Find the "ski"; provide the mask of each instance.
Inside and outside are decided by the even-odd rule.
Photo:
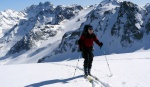
[[[89,75],[95,79],[95,80],[100,81],[99,78],[93,75]]]
[[[87,76],[87,80],[91,83],[92,87],[95,87],[96,86],[96,84],[99,85],[99,87],[108,87],[104,85],[101,82],[99,82],[97,77],[93,77],[89,75],[89,76]],[[97,83],[95,84],[95,83]],[[96,80],[97,79],[97,80]],[[108,86],[109,87],[109,86]]]
[[[89,82],[92,83],[93,82],[93,78],[92,78],[89,76],[86,77]]]
[[[94,78],[88,75],[89,76],[85,76],[85,79],[89,82],[91,83],[92,87],[95,87],[94,80]]]
[[[110,85],[99,80],[99,78],[93,75],[90,76],[94,78],[94,80],[95,80],[101,84],[102,85],[104,85],[101,87],[112,87]]]

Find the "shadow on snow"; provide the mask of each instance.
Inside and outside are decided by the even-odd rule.
[[[68,83],[69,83],[69,81],[79,78],[83,77],[83,75],[78,75],[80,76],[77,76],[65,79],[57,79],[44,81],[36,83],[31,84],[24,87],[40,87],[46,85],[58,83],[65,83],[63,84]]]

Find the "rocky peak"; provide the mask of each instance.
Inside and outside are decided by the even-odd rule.
[[[144,6],[147,11],[150,12],[150,3],[148,3]]]
[[[110,4],[116,5],[120,5],[118,4],[122,1],[118,0],[103,0],[101,3],[102,6]]]
[[[131,2],[127,1],[125,1],[122,3],[123,7],[128,9],[129,8],[134,8],[135,4]]]
[[[32,17],[34,17],[40,12],[46,10],[52,10],[50,11],[54,10],[54,5],[50,2],[46,2],[44,3],[40,2],[39,5],[31,5],[29,8],[28,6],[25,10],[24,9],[25,13],[29,14],[26,16],[30,18]]]

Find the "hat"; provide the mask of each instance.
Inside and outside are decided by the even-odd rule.
[[[88,30],[93,30],[93,28],[91,27],[89,27]]]

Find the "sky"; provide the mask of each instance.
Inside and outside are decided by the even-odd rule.
[[[65,5],[78,4],[84,6],[92,5],[94,4],[98,4],[103,0],[1,0],[0,3],[0,11],[4,11],[5,10],[10,9],[18,11],[20,11],[26,8],[27,7],[31,6],[32,4],[37,5],[40,3],[38,2],[44,2],[49,1],[55,5],[55,6],[60,5]],[[127,0],[125,1],[130,1],[136,4],[141,5],[145,5],[146,3],[150,3],[150,0]]]

